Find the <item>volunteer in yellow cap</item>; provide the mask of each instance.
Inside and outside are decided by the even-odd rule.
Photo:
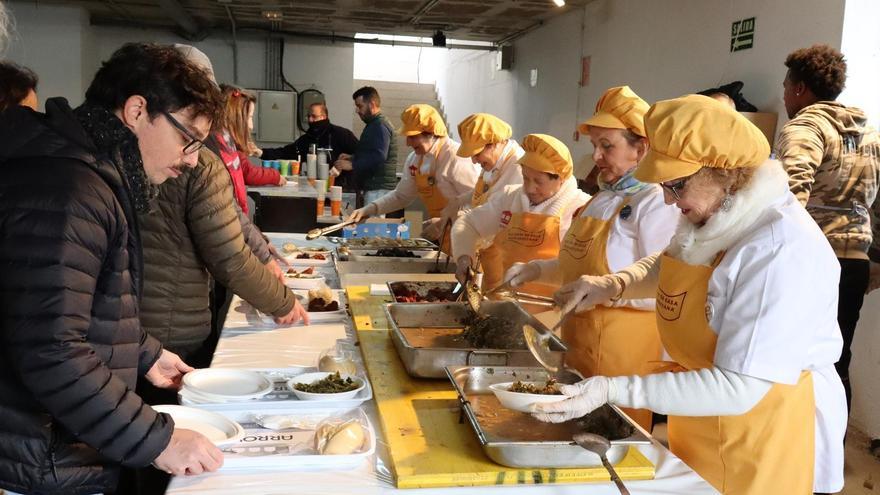
[[[627,86],[608,89],[597,103],[595,113],[577,128],[581,134],[588,135],[594,148],[593,159],[599,171],[598,180],[600,191],[578,211],[562,243],[558,258],[514,264],[505,274],[505,280],[515,288],[532,281],[566,285],[566,290],[572,290],[572,284],[583,276],[588,279],[617,271],[646,256],[660,252],[667,246],[677,223],[678,209],[664,203],[662,188],[658,185],[641,182],[633,178],[633,171],[648,149],[643,117],[650,106]],[[661,358],[662,349],[655,321],[653,298],[620,301],[612,306],[602,306],[568,317],[563,325],[562,337],[567,346],[566,363],[587,377],[597,375],[644,374],[651,372],[651,364]],[[625,411],[644,428],[650,431],[652,414],[648,409]]]
[[[457,126],[462,143],[458,151],[458,156],[469,159],[483,169],[474,188],[459,197],[458,201],[449,203],[443,213],[443,218],[453,221],[471,209],[486,203],[492,195],[501,192],[506,186],[522,184],[522,176],[518,162],[525,152],[516,140],[512,138],[512,130],[508,124],[494,115],[483,113],[475,113],[466,118]],[[481,244],[478,249],[480,265],[483,272],[482,282],[485,287],[493,287],[501,282],[503,271],[500,250],[489,239]]]
[[[407,145],[413,149],[405,161],[403,177],[393,191],[353,212],[348,219],[358,221],[407,207],[417,198],[421,198],[428,212],[429,219],[424,226],[423,235],[431,239],[442,239],[444,253],[449,251],[449,235],[444,235],[444,226],[441,222],[442,213],[448,202],[471,190],[477,181],[477,171],[473,164],[457,155],[460,145],[449,137],[443,119],[434,107],[424,104],[416,104],[407,108],[401,115],[403,126],[400,133],[406,137]],[[444,225],[448,231],[451,225]]]
[[[488,202],[465,213],[453,226],[452,246],[457,265],[456,277],[463,283],[467,280],[468,268],[474,267],[477,246],[491,240],[501,254],[502,271],[516,263],[539,259],[551,259],[558,255],[561,240],[568,228],[574,211],[587,201],[588,196],[576,187],[571,156],[566,146],[554,137],[541,134],[526,135],[523,141],[524,155],[519,159],[523,184],[508,186],[501,192],[493,195]],[[555,287],[551,285],[530,283],[523,286],[523,291],[536,294],[551,295]],[[494,288],[484,284],[483,289]]]
[[[580,416],[607,402],[626,407],[646,408],[669,415],[668,432],[670,449],[723,494],[813,494],[814,481],[843,469],[842,446],[846,420],[845,394],[833,364],[840,354],[842,339],[836,323],[838,263],[827,240],[788,188],[788,178],[778,161],[768,159],[770,148],[762,132],[733,109],[708,97],[693,95],[657,103],[646,115],[645,124],[651,149],[634,174],[638,180],[661,183],[668,203],[677,205],[684,217],[664,254],[649,256],[612,275],[595,278],[561,302],[564,309],[576,306],[584,310],[616,300],[656,296],[657,323],[664,349],[672,359],[654,375],[596,376],[561,389],[567,400],[538,406],[538,419],[560,421]]]

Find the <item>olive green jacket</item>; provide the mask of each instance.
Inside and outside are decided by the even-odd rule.
[[[151,213],[139,215],[144,253],[144,290],[140,307],[140,319],[145,330],[174,352],[186,354],[200,347],[210,334],[209,288],[212,277],[264,313],[280,317],[289,313],[295,303],[294,295],[265,266],[245,242],[239,217],[235,209],[231,179],[222,161],[211,151],[204,149],[200,153],[198,166],[184,171],[180,177],[166,181],[160,188]]]

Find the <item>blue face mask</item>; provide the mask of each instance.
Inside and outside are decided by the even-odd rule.
[[[633,177],[635,170],[635,166],[613,184],[606,184],[600,177],[596,179],[601,190],[611,191],[626,196],[634,195],[643,190],[651,186],[651,184],[644,183],[637,180]]]

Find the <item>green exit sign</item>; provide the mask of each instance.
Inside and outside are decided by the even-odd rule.
[[[755,27],[755,17],[753,17],[742,20],[732,22],[730,51],[734,52],[752,48],[754,43]]]

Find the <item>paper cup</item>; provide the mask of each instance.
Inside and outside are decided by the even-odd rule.
[[[331,186],[329,189],[329,196],[331,200],[332,201],[336,200],[341,202],[342,198],[342,187],[340,186]]]

